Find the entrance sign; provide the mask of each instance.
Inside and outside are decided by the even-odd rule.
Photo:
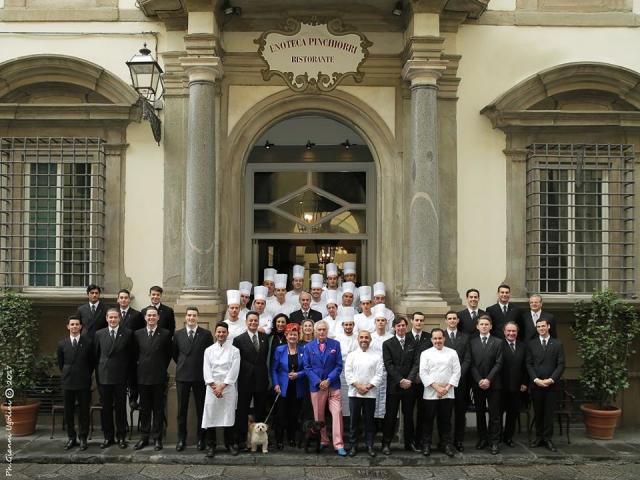
[[[268,81],[274,75],[281,76],[292,90],[299,92],[307,90],[331,91],[346,77],[352,77],[358,82],[362,81],[364,73],[360,70],[369,53],[368,49],[372,44],[364,35],[343,25],[340,19],[322,21],[317,19],[307,20],[288,18],[283,30],[268,30],[253,42],[259,45],[258,52],[268,67],[262,70],[263,78]]]

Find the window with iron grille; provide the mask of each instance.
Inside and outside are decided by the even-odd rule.
[[[91,283],[103,284],[105,204],[105,160],[104,141],[94,138],[56,138],[46,137],[0,138],[0,286],[15,288],[42,287],[83,287]]]
[[[611,288],[623,295],[630,296],[634,291],[633,239],[634,231],[634,151],[632,145],[612,144],[533,144],[528,147],[527,161],[526,278],[528,292],[560,294],[589,294],[599,288]]]

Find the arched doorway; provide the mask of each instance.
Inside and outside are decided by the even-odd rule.
[[[290,272],[294,264],[304,265],[307,277],[312,273],[324,273],[325,263],[334,262],[341,268],[345,261],[356,261],[358,280],[365,282],[374,268],[373,263],[375,247],[375,166],[371,152],[362,137],[351,128],[334,119],[318,115],[301,115],[283,120],[272,126],[259,137],[248,155],[245,180],[245,213],[247,238],[245,262],[251,265],[251,276],[254,282],[261,282],[263,269],[269,265],[282,272]]]

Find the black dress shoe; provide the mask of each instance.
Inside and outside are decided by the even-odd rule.
[[[86,438],[80,438],[80,440],[79,449],[82,451],[87,450],[88,447],[87,440]]]
[[[179,440],[176,445],[176,451],[184,451],[185,447],[185,441],[183,440]]]
[[[389,455],[391,454],[391,450],[389,444],[385,444],[382,446],[382,450],[381,450],[384,455]]]
[[[508,447],[512,448],[516,446],[513,440],[505,440],[504,442]]]
[[[405,448],[404,446],[405,451],[416,452],[414,453],[419,453],[422,451],[415,445],[416,444],[412,442],[408,444],[405,444]]]
[[[458,451],[459,452],[463,452],[464,450],[464,446],[462,442],[458,441],[459,442],[455,442],[455,447]]]
[[[135,444],[134,448],[135,450],[139,450],[149,445],[149,443],[148,439],[141,439]]]
[[[76,446],[78,446],[78,443],[75,438],[71,439],[68,439],[67,443],[65,445],[65,450],[68,450]]]
[[[546,448],[552,452],[557,452],[557,449],[551,440],[546,440],[545,444]]]
[[[230,445],[229,447],[229,451],[232,456],[237,456],[239,453],[239,447],[236,445]]]
[[[490,450],[492,455],[497,455],[499,453],[499,449],[498,444],[492,444]]]
[[[540,439],[536,439],[531,441],[530,440],[529,447],[533,448],[540,447],[543,443],[544,442]]]
[[[211,458],[215,457],[215,446],[213,446],[208,448],[206,454],[206,458]]]
[[[373,447],[374,446],[368,446],[367,449],[367,451],[370,457],[375,457],[376,455],[376,453]]]
[[[105,439],[101,445],[100,446],[101,449],[104,449],[109,447],[115,444],[115,443],[114,439]]]
[[[197,448],[199,451],[203,451],[207,448],[206,445],[206,441],[203,439],[199,439],[197,443]]]
[[[452,445],[448,444],[444,446],[444,453],[449,457],[454,457],[455,453],[455,450]]]
[[[126,449],[128,446],[128,444],[125,439],[120,439],[118,443],[120,449]]]
[[[348,455],[350,457],[355,457],[357,454],[357,448],[354,446],[349,450]]]
[[[429,445],[425,445],[422,450],[422,454],[425,456],[430,456],[431,452],[431,446]]]
[[[487,447],[488,445],[488,441],[483,439],[478,441],[475,447],[477,450],[481,450]]]
[[[155,451],[159,451],[163,449],[163,445],[162,440],[158,439],[156,439],[154,443],[154,449]]]

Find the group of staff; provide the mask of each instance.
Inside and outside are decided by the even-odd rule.
[[[176,331],[174,311],[161,302],[162,288],[150,288],[151,304],[140,313],[130,307],[130,292],[120,290],[117,307],[105,308],[100,301],[100,287],[91,284],[87,289],[88,300],[68,322],[69,336],[59,343],[58,356],[65,396],[65,416],[68,438],[65,448],[87,449],[88,417],[93,370],[100,394],[105,448],[115,444],[127,449],[126,395],[132,408],[140,408],[140,438],[133,448],[141,449],[153,442],[154,450],[162,449],[169,362],[174,359],[178,410],[177,451],[186,449],[188,402],[193,392],[197,414],[198,448],[212,458],[216,451],[216,428],[224,428],[224,445],[233,455],[245,450],[251,404],[254,421],[263,422],[273,401],[276,447],[282,450],[285,437],[292,448],[301,432],[301,419],[312,418],[323,425],[327,408],[331,415],[331,443],[339,456],[355,456],[358,451],[358,427],[364,423],[364,443],[368,454],[375,457],[374,438],[377,430],[382,430],[382,454],[390,455],[399,410],[402,405],[405,450],[431,455],[434,423],[438,426],[438,447],[449,457],[464,450],[465,415],[472,400],[475,405],[478,429],[477,450],[489,447],[492,454],[498,454],[500,442],[514,447],[513,437],[523,395],[530,394],[535,413],[536,437],[531,446],[544,446],[555,451],[551,436],[557,384],[564,370],[563,347],[556,337],[555,319],[543,309],[539,295],[530,297],[530,310],[521,310],[511,303],[508,285],[498,287],[498,301],[484,312],[478,308],[480,294],[475,288],[466,291],[467,309],[447,312],[443,327],[424,332],[425,315],[416,311],[409,320],[395,315],[385,305],[384,283],[356,287],[355,264],[346,261],[341,285],[336,264],[326,265],[327,281],[319,274],[311,275],[310,292],[303,290],[304,268],[294,266],[292,290],[287,291],[287,276],[265,268],[263,285],[253,287],[250,282],[241,282],[238,290],[227,290],[227,312],[212,332],[198,325],[198,308],[187,307],[184,328]],[[325,425],[320,432],[322,448],[331,445]],[[74,429],[74,412],[78,411],[79,436]]]

